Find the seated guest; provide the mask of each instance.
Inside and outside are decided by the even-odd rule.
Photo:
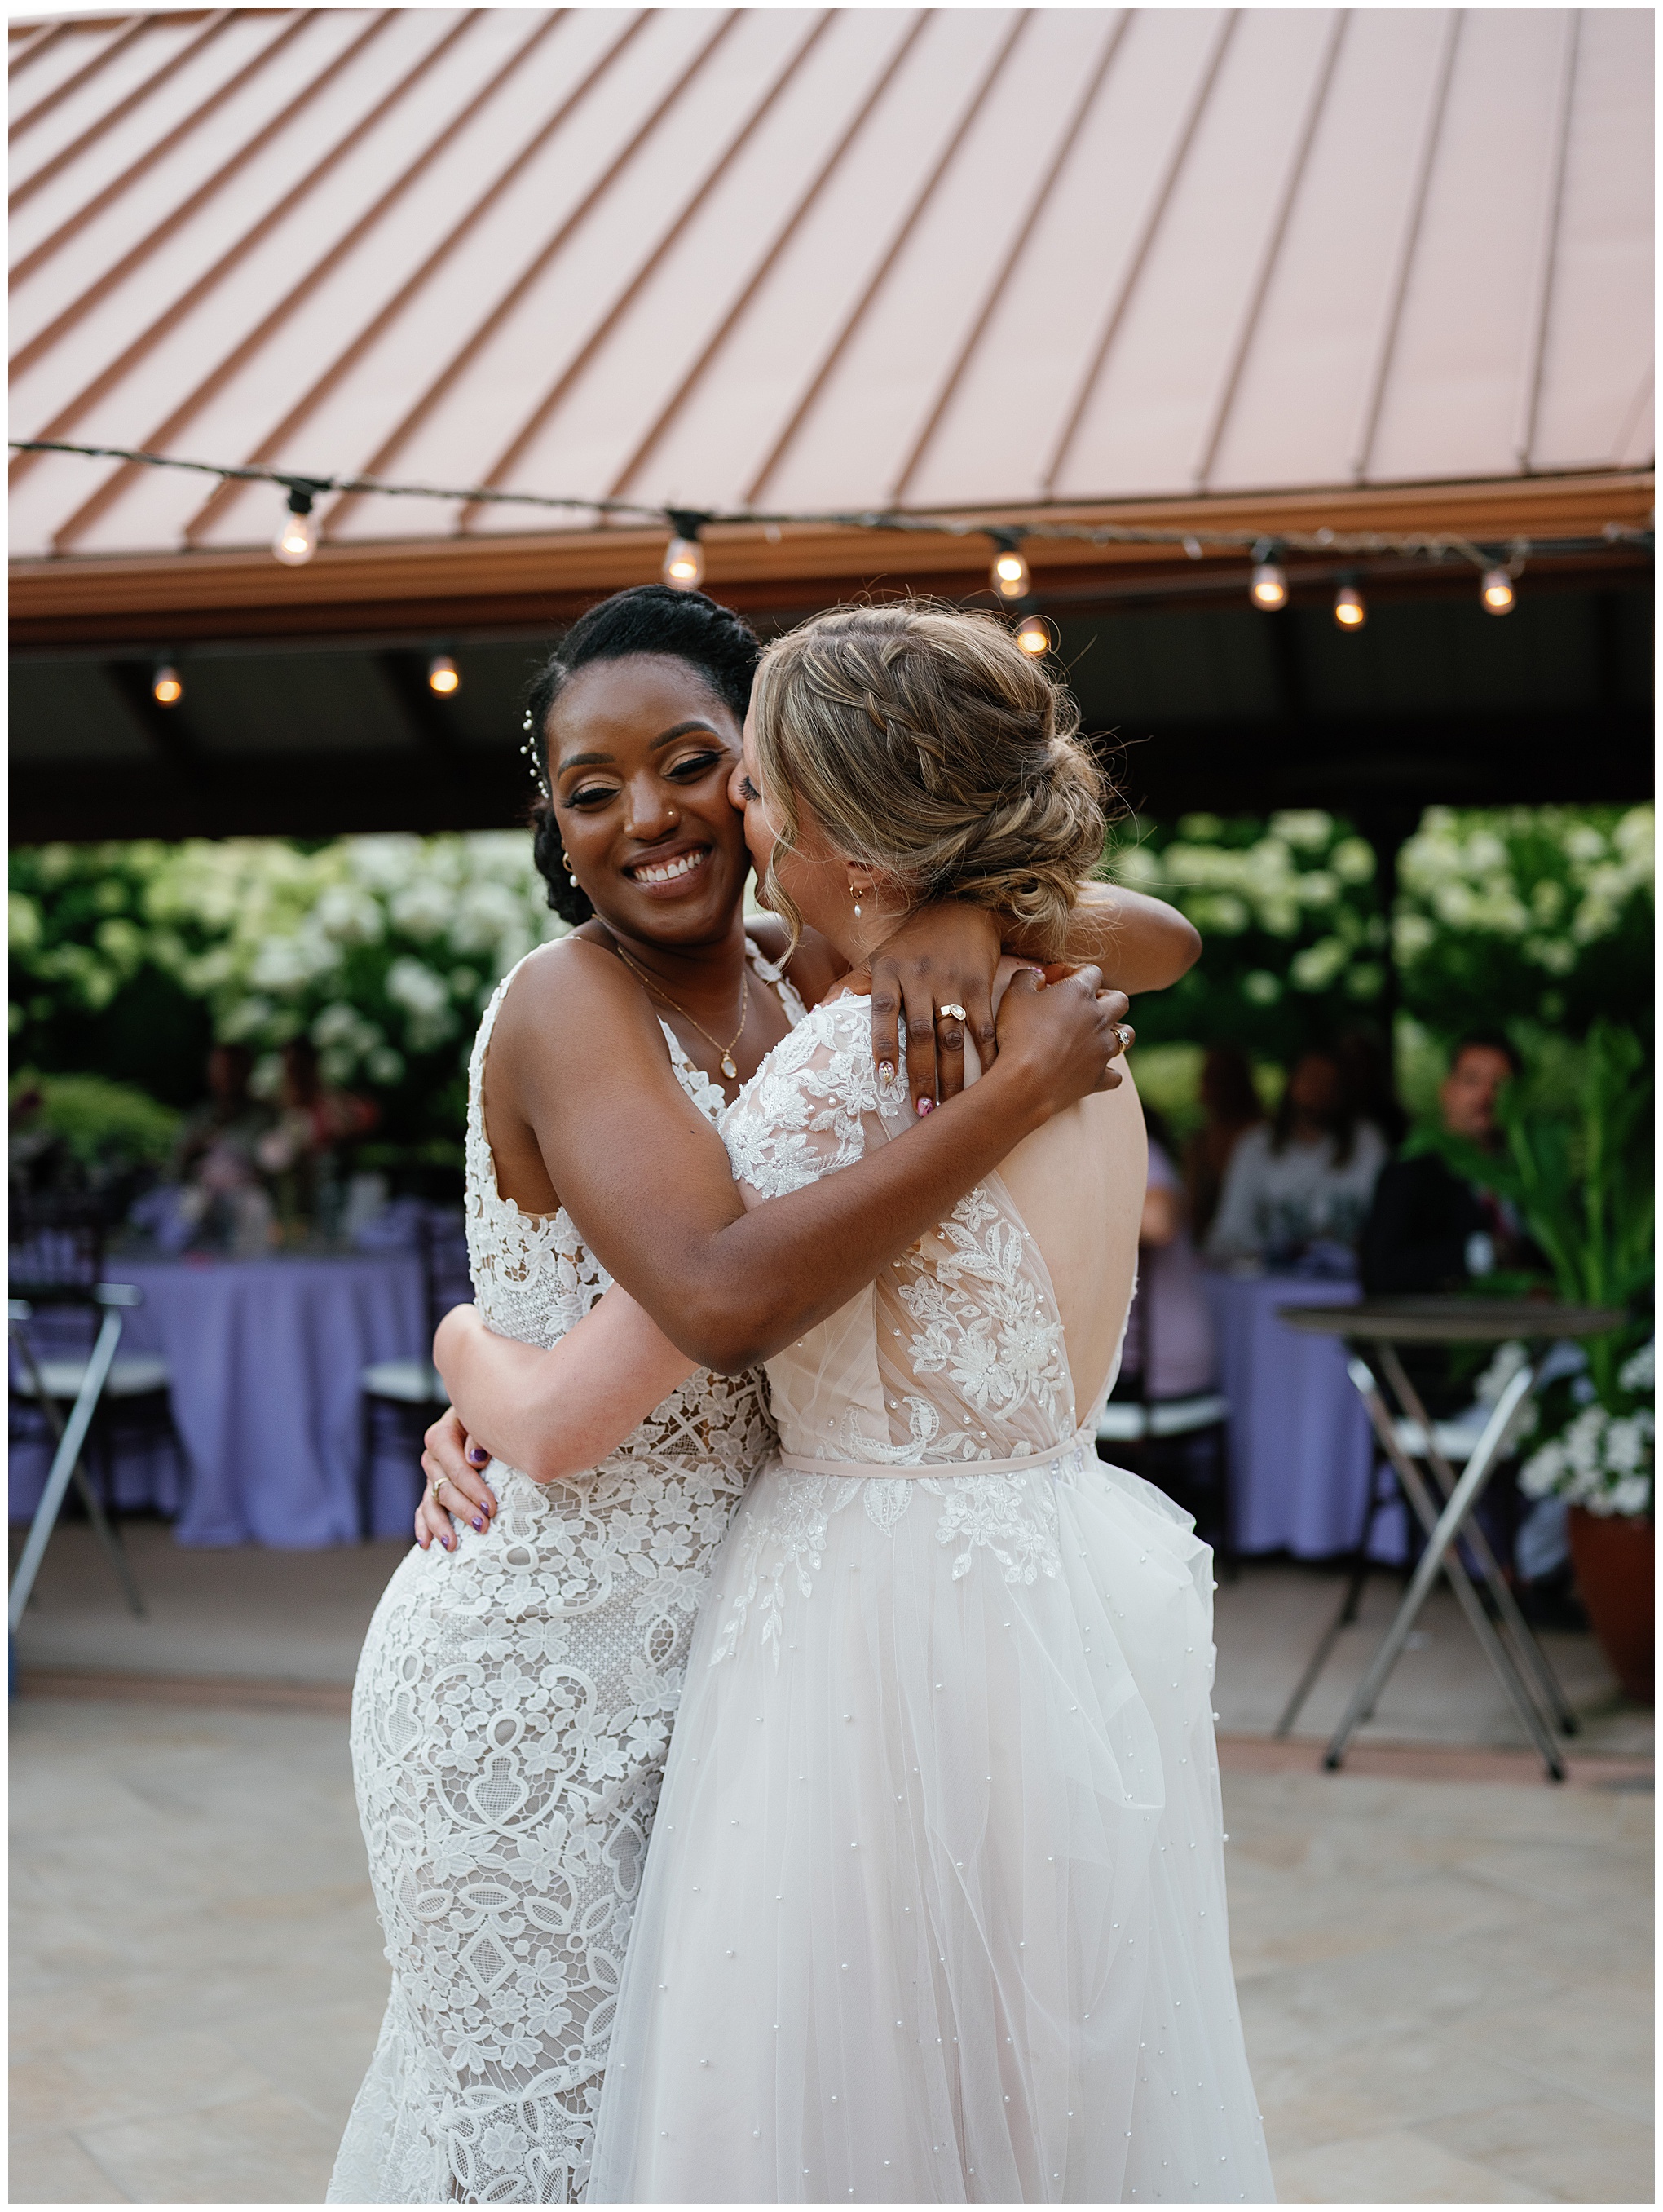
[[[1184,1177],[1188,1196],[1191,1234],[1199,1242],[1205,1239],[1217,1210],[1223,1179],[1235,1146],[1245,1132],[1265,1118],[1245,1054],[1235,1046],[1216,1046],[1206,1053],[1199,1084],[1199,1100],[1207,1117],[1205,1126],[1190,1139],[1184,1151]]]
[[[1192,1395],[1211,1389],[1215,1380],[1216,1361],[1212,1322],[1203,1285],[1200,1266],[1189,1233],[1187,1202],[1172,1160],[1170,1140],[1159,1114],[1144,1107],[1149,1139],[1147,1185],[1139,1234],[1138,1286],[1128,1318],[1120,1370],[1122,1381],[1136,1387],[1118,1389],[1117,1395],[1164,1400]]]
[[[258,1155],[261,1166],[276,1182],[280,1211],[290,1221],[312,1222],[332,1209],[339,1196],[337,1166],[340,1147],[373,1131],[380,1117],[375,1103],[347,1091],[325,1086],[316,1050],[309,1039],[300,1036],[284,1047],[281,1116],[260,1142]]]
[[[1287,1265],[1324,1246],[1338,1252],[1355,1244],[1387,1155],[1386,1141],[1374,1124],[1358,1119],[1339,1061],[1332,1050],[1316,1048],[1305,1052],[1294,1066],[1272,1123],[1247,1130],[1235,1146],[1205,1250],[1213,1260],[1259,1257],[1274,1265]]]
[[[190,1180],[209,1153],[226,1151],[252,1163],[258,1139],[270,1127],[274,1116],[270,1108],[252,1096],[250,1087],[254,1062],[251,1050],[246,1044],[219,1042],[211,1047],[207,1063],[208,1099],[185,1116],[175,1143],[169,1179],[178,1182]]]
[[[1436,1153],[1427,1152],[1387,1164],[1380,1177],[1358,1248],[1363,1288],[1367,1295],[1431,1293],[1460,1289],[1470,1279],[1531,1258],[1513,1209],[1462,1178]],[[1495,1114],[1502,1086],[1519,1071],[1513,1048],[1499,1038],[1473,1036],[1460,1043],[1437,1096],[1443,1127],[1488,1152],[1498,1151],[1502,1140]]]
[[[1429,1152],[1387,1164],[1381,1176],[1358,1249],[1364,1295],[1384,1296],[1451,1292],[1500,1268],[1545,1265],[1510,1205],[1460,1176],[1440,1155]],[[1499,1152],[1503,1140],[1495,1112],[1502,1087],[1519,1073],[1518,1057],[1505,1039],[1474,1034],[1460,1042],[1437,1096],[1443,1128],[1486,1152]],[[1579,1626],[1582,1620],[1571,1594],[1563,1498],[1551,1496],[1529,1505],[1514,1536],[1514,1577],[1521,1603],[1541,1626]],[[1435,1419],[1454,1416],[1472,1401],[1471,1367],[1441,1346],[1404,1347],[1399,1355],[1416,1393]]]

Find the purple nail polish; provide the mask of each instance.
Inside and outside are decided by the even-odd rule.
[[[483,1532],[483,1522],[479,1516],[474,1516],[471,1524],[476,1531]]]
[[[926,1097],[918,1099],[916,1109],[918,1115],[921,1117],[929,1114],[934,1109],[935,1101]]]

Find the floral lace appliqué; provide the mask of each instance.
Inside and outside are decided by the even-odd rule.
[[[541,1488],[513,1469],[491,1468],[501,1510],[483,1537],[469,1531],[456,1553],[412,1551],[393,1577],[371,1626],[355,1692],[351,1747],[373,1886],[395,1978],[380,2042],[343,2140],[329,2195],[337,2203],[561,2203],[583,2197],[622,1966],[695,1619],[713,1559],[746,1481],[774,1444],[762,1376],[695,1373],[583,1484]],[[509,977],[491,1002],[473,1053],[466,1133],[468,1230],[476,1303],[493,1329],[527,1343],[552,1344],[588,1311],[610,1279],[565,1212],[531,1217],[499,1193],[484,1127],[481,1090],[489,1037]],[[693,1102],[713,1119],[724,1099],[666,1031],[673,1066]]]

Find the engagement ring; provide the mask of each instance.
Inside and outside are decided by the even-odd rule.
[[[948,1003],[943,1005],[939,1010],[940,1016],[950,1017],[962,1022],[968,1019],[966,1011],[961,1005]]]

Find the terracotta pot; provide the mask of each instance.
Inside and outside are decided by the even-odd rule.
[[[1578,1591],[1587,1611],[1597,1641],[1629,1698],[1650,1705],[1654,1697],[1654,1529],[1650,1517],[1597,1516],[1574,1505],[1568,1515],[1568,1534]]]

